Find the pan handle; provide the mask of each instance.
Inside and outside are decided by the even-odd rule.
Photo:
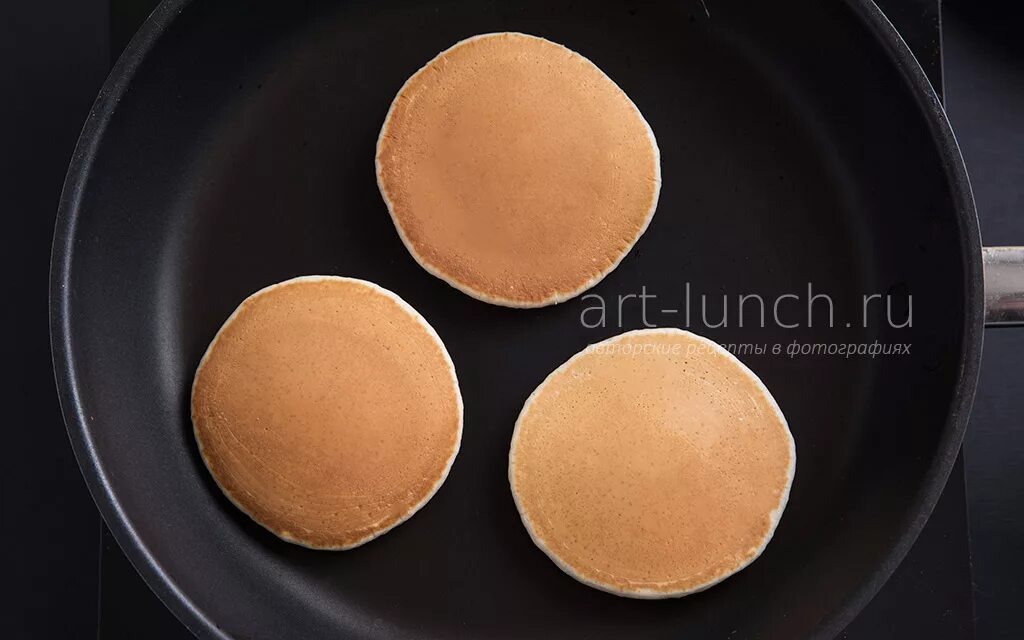
[[[1024,326],[1024,246],[1016,247],[983,247],[983,256],[985,301],[985,324],[990,327],[1009,326]]]

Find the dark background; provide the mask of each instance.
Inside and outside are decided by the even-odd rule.
[[[7,281],[3,318],[8,410],[5,430],[2,496],[5,582],[14,598],[0,627],[3,638],[127,638],[188,637],[133,573],[102,526],[74,460],[60,417],[50,365],[47,313],[49,247],[61,183],[80,128],[112,62],[155,0],[65,0],[45,3],[5,2],[0,9],[0,201],[4,214],[3,266]],[[1019,604],[1024,601],[1024,458],[1024,330],[987,331],[981,379],[963,455],[932,521],[897,575],[848,631],[849,638],[971,638],[973,628],[980,640],[1022,637]],[[942,33],[947,108],[971,173],[985,244],[1024,244],[1024,39],[1010,3],[964,1],[943,6]],[[934,0],[880,0],[899,27],[903,20],[934,20]],[[906,31],[912,46],[914,37],[934,38],[928,30]],[[966,496],[969,536],[963,522]]]

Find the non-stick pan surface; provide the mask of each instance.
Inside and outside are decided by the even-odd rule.
[[[938,103],[919,67],[884,17],[869,2],[743,1],[671,2],[262,2],[220,1],[163,3],[129,48],[101,93],[72,164],[56,234],[52,291],[55,363],[68,428],[90,486],[115,535],[151,586],[191,629],[203,637],[258,638],[799,638],[834,636],[877,590],[911,544],[941,490],[959,443],[975,381],[982,325],[977,224],[962,163]],[[565,576],[533,545],[519,520],[507,485],[507,453],[513,424],[524,400],[549,371],[586,345],[645,322],[688,327],[721,342],[767,345],[765,352],[739,355],[772,389],[798,441],[798,466],[791,499],[773,543],[754,565],[707,592],[674,601],[633,601],[592,590]],[[439,51],[472,34],[519,30],[559,41],[593,60],[631,96],[654,128],[662,153],[664,189],[651,227],[621,265],[592,291],[608,305],[604,326],[585,327],[580,314],[597,300],[582,297],[536,311],[499,308],[471,299],[421,270],[403,247],[376,187],[373,160],[376,137],[390,102],[406,78]],[[280,542],[225,500],[200,461],[189,421],[189,386],[198,360],[220,324],[243,297],[265,285],[300,274],[337,274],[369,279],[397,292],[424,314],[445,340],[459,373],[465,400],[465,440],[447,483],[421,512],[389,534],[349,553],[315,552]],[[784,323],[731,320],[719,328],[723,295],[757,294],[770,301],[787,292]],[[878,357],[773,354],[770,346],[797,343],[906,343],[911,353]],[[862,296],[912,297],[913,326],[894,328],[876,313],[862,321]],[[808,286],[834,300],[834,328],[822,303],[807,318]]]

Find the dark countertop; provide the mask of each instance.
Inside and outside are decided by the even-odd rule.
[[[945,71],[948,112],[969,170],[980,219],[983,242],[987,245],[1024,245],[1024,40],[1020,33],[1020,3],[1003,0],[980,2],[971,0],[948,0],[944,14]],[[981,640],[1007,640],[1024,637],[1019,605],[1024,602],[1024,476],[1024,328],[986,330],[978,389],[963,449],[966,467],[977,633]]]
[[[49,362],[46,292],[50,238],[60,185],[82,121],[113,59],[154,0],[80,0],[60,4],[10,3],[0,20],[1,70],[17,89],[3,101],[4,142],[2,196],[16,228],[5,236],[13,240],[3,257],[19,307],[4,315],[5,327],[16,337],[3,347],[19,368],[14,387],[15,413],[7,428],[15,434],[5,468],[3,503],[5,537],[19,524],[18,540],[7,540],[9,579],[26,597],[17,605],[9,637],[63,638],[92,636],[98,627],[100,638],[190,638],[145,586],[103,528],[75,464],[59,413]],[[1016,606],[1024,597],[1020,579],[1024,547],[1024,376],[1024,331],[988,331],[979,392],[963,456],[922,536],[891,580],[842,638],[973,638],[976,595],[978,639],[1019,637]],[[1024,244],[1024,64],[1024,49],[997,44],[1015,41],[1013,34],[1000,36],[1008,22],[979,20],[967,9],[945,13],[945,74],[948,108],[972,176],[985,239],[988,244]],[[878,0],[921,59],[937,87],[943,85],[937,0]],[[972,590],[971,553],[975,563]]]
[[[90,106],[108,71],[106,0],[77,0],[56,6],[49,3],[7,2],[0,5],[0,74],[4,88],[0,108],[0,205],[4,222],[2,269],[8,275],[3,315],[6,405],[3,488],[4,581],[18,598],[5,607],[3,635],[10,638],[86,638],[96,626],[100,519],[77,467],[60,414],[50,359],[47,300],[49,255],[59,194],[75,142]]]

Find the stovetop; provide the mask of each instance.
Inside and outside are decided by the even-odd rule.
[[[963,456],[956,463],[946,488],[932,516],[907,557],[878,595],[840,637],[846,640],[880,640],[914,638],[928,638],[932,640],[972,640],[974,636],[974,615]],[[154,640],[189,639],[191,635],[154,596],[131,566],[108,531],[104,529],[102,538],[99,623],[98,637],[102,640],[121,640],[142,637]],[[943,76],[939,0],[876,0],[912,49],[939,93],[943,92]],[[119,52],[155,1],[113,0],[111,15],[111,48]]]

